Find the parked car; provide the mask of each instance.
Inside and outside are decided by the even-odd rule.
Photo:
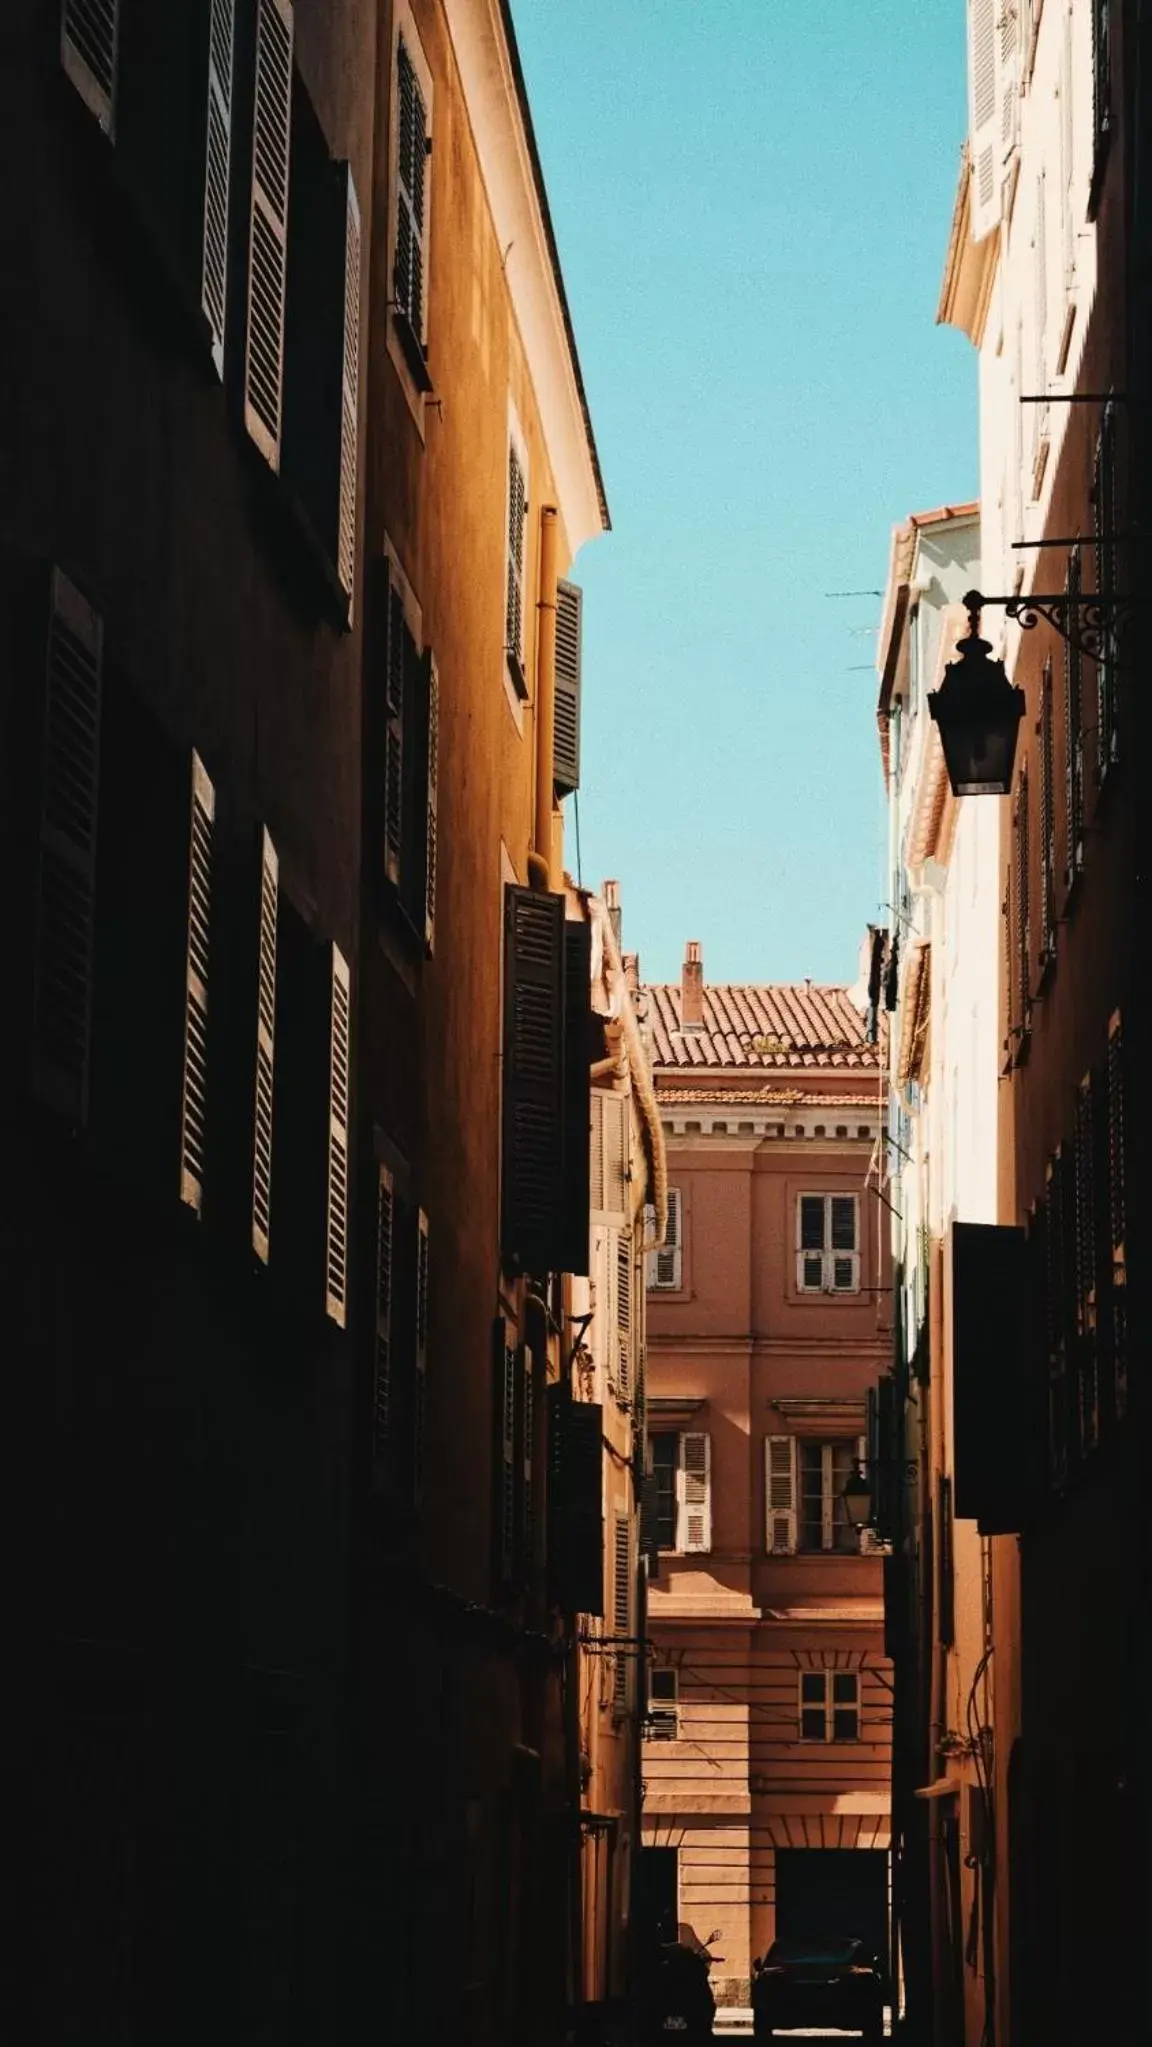
[[[753,2035],[756,2042],[770,2041],[776,2033],[793,2028],[828,2027],[861,2033],[869,2047],[877,2047],[884,2037],[885,1974],[878,1960],[869,1954],[861,1940],[853,1938],[830,1938],[822,1940],[776,1940],[764,1958],[755,1960],[752,1989]]]

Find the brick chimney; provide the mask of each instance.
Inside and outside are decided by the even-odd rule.
[[[682,971],[681,1028],[685,1030],[700,1030],[704,1027],[703,998],[704,983],[700,941],[688,941]]]

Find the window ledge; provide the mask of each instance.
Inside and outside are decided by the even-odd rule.
[[[426,347],[417,334],[407,313],[399,304],[394,303],[392,309],[393,326],[409,373],[416,388],[423,398],[433,394],[434,386],[428,367]]]
[[[520,655],[511,648],[505,648],[507,670],[518,698],[523,702],[527,702],[529,691],[524,666]]]
[[[380,887],[379,914],[381,924],[387,927],[389,933],[399,940],[404,953],[414,963],[421,963],[429,954],[424,932],[418,928],[403,901],[397,886],[385,878]]]

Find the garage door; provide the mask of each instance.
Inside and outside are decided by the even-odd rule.
[[[882,1850],[788,1850],[776,1851],[776,1938],[857,1937],[863,1941],[871,1954],[883,1959],[888,1953],[888,1854]]]

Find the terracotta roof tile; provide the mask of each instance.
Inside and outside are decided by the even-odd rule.
[[[783,1075],[788,1071],[836,1068],[877,1070],[880,1048],[866,1041],[864,1017],[851,1001],[846,987],[807,984],[705,984],[703,995],[704,1022],[699,1029],[682,1030],[680,1020],[681,990],[678,984],[650,984],[645,987],[656,1068],[772,1070]],[[754,1039],[770,1041],[756,1048]]]

